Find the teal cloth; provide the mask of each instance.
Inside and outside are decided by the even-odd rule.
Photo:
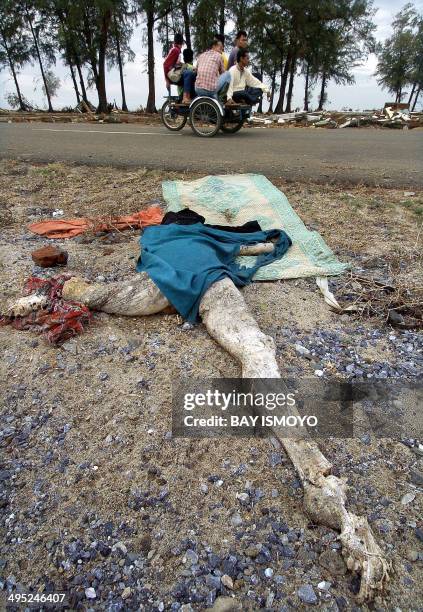
[[[248,233],[239,233],[219,230],[198,223],[186,226],[176,224],[152,226],[145,229],[141,239],[141,254],[137,264],[137,272],[145,271],[180,314],[187,320],[193,322],[197,321],[200,301],[205,292],[212,284],[225,277],[230,277],[236,286],[243,286],[251,282],[253,276],[260,267],[281,258],[286,252],[291,244],[291,240],[285,232],[277,229]],[[253,267],[240,266],[235,260],[242,245],[251,245],[277,238],[273,252],[258,256]]]

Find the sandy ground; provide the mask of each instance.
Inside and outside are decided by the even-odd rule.
[[[34,334],[0,327],[2,483],[5,488],[0,502],[3,534],[0,556],[4,600],[11,591],[65,592],[71,609],[150,610],[200,610],[211,606],[216,595],[232,595],[245,609],[294,610],[308,607],[298,596],[298,587],[311,584],[316,595],[316,610],[368,610],[355,604],[358,580],[343,566],[335,531],[310,524],[302,509],[302,491],[293,468],[282,452],[275,463],[271,442],[259,439],[191,440],[170,438],[172,385],[180,379],[239,376],[239,366],[208,335],[201,325],[186,331],[177,315],[160,315],[139,319],[98,315],[87,331],[60,349],[52,348]],[[55,209],[63,209],[65,217],[114,215],[136,211],[161,197],[162,178],[194,178],[152,171],[70,166],[62,164],[34,165],[8,160],[0,163],[0,281],[2,305],[20,295],[24,280],[34,272],[30,251],[46,242],[25,230],[29,221],[49,217]],[[394,567],[389,589],[376,599],[374,610],[419,610],[423,601],[419,490],[423,469],[418,453],[399,441],[364,435],[361,439],[322,441],[321,448],[339,473],[348,477],[350,509],[368,517],[377,539]],[[345,191],[333,186],[278,183],[308,226],[319,231],[341,259],[381,277],[398,274],[405,283],[421,279],[421,240],[423,193],[405,196],[403,190],[381,190],[361,187]],[[410,359],[410,344],[415,366],[407,377],[421,376],[422,339],[420,333],[396,331],[378,321],[331,313],[319,294],[313,279],[253,284],[244,290],[245,298],[263,330],[275,338],[281,372],[312,376],[325,357],[306,360],[295,352],[293,339],[309,346],[322,339],[319,332],[332,332],[343,346],[332,367],[343,378],[349,353],[355,352],[373,373],[382,363],[401,373]],[[138,232],[124,232],[109,236],[89,236],[83,241],[53,241],[69,251],[68,271],[93,279],[118,280],[132,275],[138,251]],[[224,587],[212,596],[203,579],[214,567],[227,574],[231,556],[242,563],[233,573],[234,589]],[[263,559],[244,556],[251,543],[265,545],[270,555]],[[247,490],[250,501],[242,505],[236,496]],[[278,580],[266,577],[264,570],[270,567]],[[96,599],[88,599],[87,588],[95,588]],[[192,566],[187,550],[199,555]],[[327,590],[317,588],[324,580],[331,583]],[[409,503],[401,503],[407,492],[412,494]]]

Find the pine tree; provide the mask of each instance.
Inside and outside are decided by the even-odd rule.
[[[412,4],[407,4],[396,16],[393,24],[393,34],[382,44],[378,46],[378,63],[376,73],[378,77],[378,83],[385,89],[394,94],[396,102],[401,102],[405,94],[405,89],[409,83],[413,82],[416,68],[418,69],[418,59],[416,64],[415,45],[419,20],[417,13]]]
[[[122,98],[122,111],[128,111],[125,91],[123,70],[125,61],[133,62],[135,55],[129,44],[133,31],[133,26],[135,15],[129,9],[128,3],[125,0],[120,2],[116,6],[113,13],[108,61],[108,66],[118,65]]]
[[[23,96],[19,85],[18,78],[19,70],[26,64],[32,62],[31,47],[31,41],[25,29],[25,24],[20,13],[16,9],[15,4],[13,0],[4,0],[0,5],[0,69],[7,68],[12,76],[16,91],[16,99],[19,110],[30,110]]]
[[[38,64],[43,84],[43,90],[46,96],[48,111],[53,112],[47,72],[50,66],[56,62],[55,51],[54,47],[50,20],[43,0],[15,0],[15,10],[18,11],[27,27],[31,40],[31,54],[33,58]]]
[[[167,14],[171,13],[172,7],[170,0],[138,0],[138,5],[140,13],[145,17],[147,51],[148,93],[146,111],[150,113],[157,113],[155,99],[155,73],[154,75],[155,65],[154,38],[156,27]]]

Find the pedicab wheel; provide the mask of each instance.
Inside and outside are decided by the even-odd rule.
[[[221,127],[222,117],[218,106],[213,99],[202,98],[195,101],[192,105],[190,111],[190,118],[191,128],[196,135],[202,137],[211,137],[216,135]]]
[[[242,128],[244,124],[244,120],[242,119],[243,120],[224,122],[221,126],[221,131],[225,133],[232,134],[237,132]]]
[[[162,121],[166,128],[172,131],[177,131],[182,129],[185,125],[187,121],[187,116],[178,114],[173,108],[169,100],[168,99],[163,105],[161,111],[161,117]]]

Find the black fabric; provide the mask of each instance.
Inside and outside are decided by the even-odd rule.
[[[185,208],[177,212],[170,211],[165,214],[160,225],[178,224],[176,225],[191,225],[197,223],[201,223],[207,227],[224,231],[239,233],[251,233],[261,231],[261,227],[257,221],[255,220],[247,222],[241,226],[227,226],[204,224],[205,218],[189,208]]]
[[[191,225],[199,222],[204,224],[205,218],[189,208],[185,208],[177,212],[170,211],[165,214],[162,220],[161,225],[177,224],[178,225]]]
[[[205,224],[206,226],[223,231],[233,232],[238,233],[251,233],[259,231],[262,231],[261,227],[258,222],[256,220],[247,222],[241,226],[231,226],[211,225]]]
[[[255,88],[251,88],[241,91],[237,91],[233,93],[232,99],[237,103],[245,103],[249,105],[253,106],[258,103],[262,93],[261,89]]]

